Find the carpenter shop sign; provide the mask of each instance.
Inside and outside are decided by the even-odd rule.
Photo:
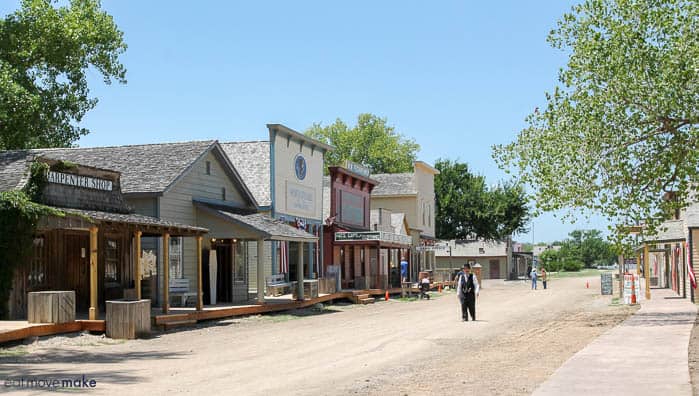
[[[112,191],[113,185],[112,181],[108,180],[72,174],[62,173],[61,172],[49,171],[48,176],[48,182],[56,184],[62,184],[82,188],[106,191]]]

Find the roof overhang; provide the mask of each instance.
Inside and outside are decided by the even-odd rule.
[[[306,145],[320,149],[324,151],[333,151],[336,149],[332,146],[328,145],[285,126],[281,124],[267,124],[268,131],[274,132],[279,135],[286,136],[292,139],[300,142]]]
[[[281,221],[262,213],[244,214],[233,213],[201,202],[194,202],[195,206],[199,209],[211,215],[247,230],[256,235],[260,238],[266,240],[301,242],[316,242],[319,238],[307,232],[293,227]]]
[[[42,218],[39,224],[38,228],[43,230],[52,229],[63,229],[86,230],[93,227],[105,227],[126,229],[132,231],[140,231],[144,234],[149,235],[158,235],[169,234],[172,236],[202,236],[210,231],[205,228],[187,225],[138,214],[127,214],[78,209],[68,208],[60,208],[56,207],[55,209],[65,214],[63,216],[55,215]]]

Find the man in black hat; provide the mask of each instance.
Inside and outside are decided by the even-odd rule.
[[[471,266],[469,263],[465,263],[461,272],[457,275],[456,282],[457,295],[461,303],[462,319],[464,321],[468,321],[469,312],[473,321],[475,321],[475,306],[476,298],[479,293],[479,286],[477,278],[471,272]]]

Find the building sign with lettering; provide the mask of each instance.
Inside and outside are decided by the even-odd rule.
[[[67,185],[81,188],[105,191],[112,191],[113,187],[113,182],[110,180],[102,179],[91,177],[52,171],[49,171],[48,176],[48,182],[50,183]]]
[[[370,174],[370,170],[369,168],[359,164],[346,160],[345,163],[345,168],[350,171],[358,175],[369,178]]]
[[[411,245],[411,239],[409,236],[379,231],[370,231],[366,232],[335,232],[335,241],[338,242],[361,241],[379,241],[400,244],[407,245]]]
[[[312,188],[306,187],[296,183],[287,182],[286,189],[286,211],[289,213],[296,213],[313,216],[315,209],[315,190]]]

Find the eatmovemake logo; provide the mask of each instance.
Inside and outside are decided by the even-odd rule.
[[[5,388],[45,389],[64,389],[68,388],[75,389],[95,388],[97,385],[97,381],[83,375],[79,377],[49,378],[35,377],[17,377],[5,379],[4,384]]]

